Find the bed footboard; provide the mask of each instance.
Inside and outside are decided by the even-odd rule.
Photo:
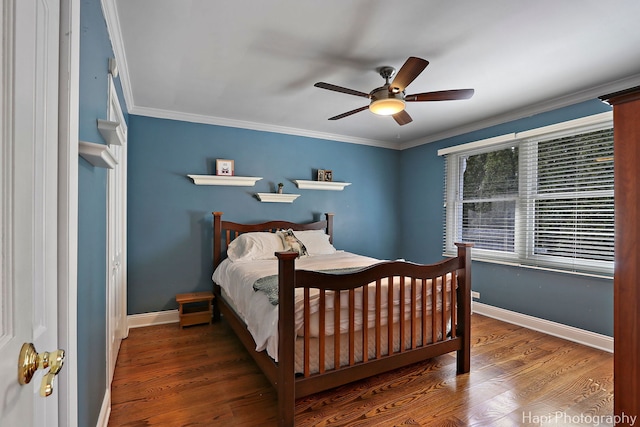
[[[459,243],[457,257],[428,266],[402,262],[385,262],[348,274],[295,270],[295,260],[298,254],[293,252],[278,252],[279,272],[279,357],[277,378],[279,426],[294,425],[295,399],[304,396],[454,351],[457,352],[457,374],[470,372],[470,364],[471,244]],[[295,305],[295,288],[303,288],[303,331],[296,330]],[[303,372],[300,376],[295,374],[296,340],[302,341]],[[310,325],[312,298],[317,306],[317,330],[312,334]],[[363,309],[362,319],[356,321],[356,302],[363,308],[375,306],[373,319]],[[325,351],[329,341],[333,349],[332,369],[325,368]],[[317,372],[310,369],[310,359],[313,352],[319,359]],[[343,308],[333,310],[329,323],[324,314],[326,305]],[[385,301],[400,300],[400,305],[384,304]]]

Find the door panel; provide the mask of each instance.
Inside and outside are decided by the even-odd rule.
[[[108,120],[119,123],[117,135],[119,143],[109,146],[116,161],[116,166],[108,171],[108,263],[109,278],[108,279],[107,322],[108,373],[107,382],[110,386],[113,377],[118,353],[122,339],[127,336],[126,313],[126,204],[127,126],[119,102],[113,81],[110,75],[109,80],[109,99]]]
[[[54,392],[49,398],[41,398],[39,394],[43,373],[38,371],[29,384],[20,387],[17,380],[17,364],[21,346],[25,342],[33,342],[38,352],[53,351],[57,346],[57,163],[59,7],[59,0],[2,0],[2,75],[0,79],[1,115],[0,185],[2,190],[0,198],[0,215],[2,262],[0,269],[0,290],[2,299],[0,317],[0,425],[18,425],[27,427],[37,425],[58,426],[58,393]]]

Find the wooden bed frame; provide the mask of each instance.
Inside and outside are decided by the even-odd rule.
[[[279,285],[279,339],[277,364],[265,351],[255,352],[255,343],[244,322],[226,302],[219,285],[214,283],[215,304],[213,317],[218,318],[222,314],[278,392],[278,425],[283,426],[294,426],[295,399],[451,352],[457,351],[457,374],[467,373],[470,369],[471,244],[458,243],[458,256],[432,265],[421,265],[398,261],[381,263],[350,274],[330,274],[295,269],[295,260],[298,254],[294,252],[277,252]],[[335,369],[320,368],[320,373],[309,372],[308,350],[304,350],[304,374],[295,374],[295,362],[294,289],[298,287],[304,288],[305,300],[309,295],[309,288],[318,289],[324,302],[324,292],[342,290],[327,294],[326,298],[349,298],[349,364]],[[376,327],[362,331],[358,339],[363,341],[364,348],[376,341],[377,351],[372,359],[363,353],[361,362],[354,358],[353,302],[355,289],[366,287],[367,292],[362,292],[363,306],[368,304],[365,295],[384,278],[402,278],[404,284],[409,284],[415,302],[416,283],[423,279],[423,293],[428,288],[426,280],[432,278],[433,291],[428,298],[425,292],[422,299],[435,307],[438,302],[443,309],[449,303],[452,310],[433,310],[433,315],[416,317],[416,303],[411,304],[411,317],[398,324],[400,342],[411,341],[410,348],[384,348],[381,354],[378,343],[380,339],[380,315],[376,313]],[[285,229],[302,230],[324,230],[333,240],[333,214],[328,213],[325,220],[302,224],[285,221],[272,221],[256,224],[241,224],[222,220],[222,212],[213,212],[213,265],[214,269],[223,261],[228,243],[242,233]],[[428,316],[433,320],[431,335],[416,339],[416,324],[425,321],[421,331],[426,334]],[[450,272],[451,292],[436,292],[436,280],[443,282]],[[400,300],[404,300],[404,286],[399,286]],[[339,324],[340,309],[334,311],[335,321]],[[392,342],[393,328],[384,331]],[[308,348],[308,333],[304,333],[304,347]],[[440,330],[436,335],[436,319],[439,315]],[[324,356],[320,356],[320,367],[324,364]],[[428,304],[421,304],[423,311]]]

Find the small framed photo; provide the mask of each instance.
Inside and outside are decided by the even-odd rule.
[[[222,159],[216,159],[216,175],[229,176],[234,176],[234,160]]]
[[[318,169],[317,176],[317,181],[324,181],[325,179],[325,170],[321,169]]]
[[[332,182],[332,171],[330,170],[325,170],[324,173],[324,181]]]

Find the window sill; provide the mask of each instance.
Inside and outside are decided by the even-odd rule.
[[[478,262],[502,265],[519,268],[543,271],[579,276],[609,280],[613,280],[613,270],[611,273],[603,272],[593,272],[569,270],[570,269],[555,268],[550,266],[534,265],[525,264],[515,261],[501,260],[486,258],[477,258],[472,255],[472,262]],[[456,256],[451,254],[443,254],[443,256],[447,257]]]

